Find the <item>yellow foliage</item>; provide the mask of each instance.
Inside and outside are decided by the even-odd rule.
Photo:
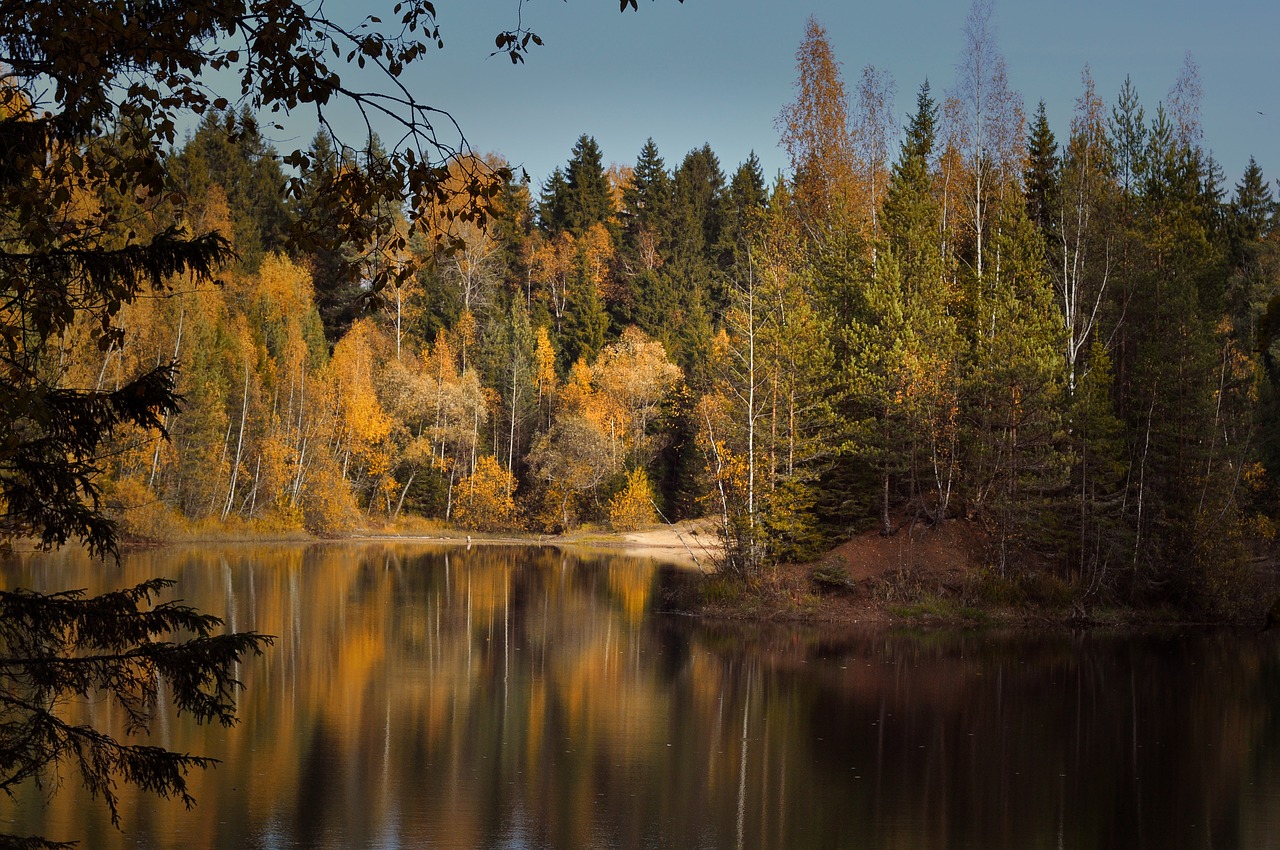
[[[264,259],[258,272],[259,294],[266,307],[266,317],[277,322],[288,320],[299,321],[303,310],[314,301],[311,276],[306,270],[284,255],[273,253]]]
[[[324,453],[317,453],[315,465],[306,483],[301,501],[304,514],[304,523],[307,530],[318,535],[330,535],[349,530],[355,526],[359,513],[355,498],[346,482],[342,480],[341,471],[333,458]]]
[[[611,526],[618,531],[630,531],[655,523],[657,518],[653,505],[652,489],[646,472],[642,467],[627,473],[626,485],[614,496],[609,505],[609,517]]]
[[[486,455],[478,459],[475,471],[458,485],[458,501],[455,513],[456,522],[464,527],[482,531],[493,531],[511,528],[516,524],[515,504],[512,495],[515,484],[514,478],[503,468],[493,456]]]
[[[534,379],[540,399],[556,392],[557,378],[555,370],[555,352],[551,343],[547,326],[540,326],[537,331],[534,357],[535,365],[535,372]]]
[[[374,361],[373,342],[377,332],[370,320],[364,320],[354,324],[348,333],[335,347],[330,367],[340,413],[350,444],[352,454],[373,469],[381,470],[386,464],[384,443],[388,440],[394,424],[383,408],[374,390]]]
[[[571,368],[569,376],[561,395],[561,402],[563,409],[585,415],[591,406],[592,398],[594,394],[592,369],[585,359],[580,358]]]
[[[182,525],[182,519],[141,481],[133,477],[123,477],[110,482],[105,494],[107,505],[117,522],[120,535],[124,538],[148,540],[163,540],[171,538]]]

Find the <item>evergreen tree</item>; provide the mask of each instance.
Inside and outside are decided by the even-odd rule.
[[[672,180],[653,140],[649,138],[640,153],[630,181],[623,190],[623,221],[622,247],[619,253],[621,282],[625,295],[614,316],[618,324],[635,324],[651,336],[661,340],[671,350],[674,338],[671,320],[677,305],[671,278],[660,272],[670,248],[672,204]]]
[[[563,204],[564,227],[575,235],[580,235],[594,224],[610,224],[614,216],[612,195],[603,164],[602,154],[594,138],[584,134],[577,140],[565,171],[564,199]]]
[[[1069,553],[1068,562],[1084,583],[1084,595],[1103,594],[1113,590],[1128,551],[1122,511],[1126,473],[1124,427],[1116,415],[1112,396],[1113,378],[1110,357],[1095,336],[1088,357],[1088,369],[1083,373],[1071,398],[1068,411],[1070,446],[1070,485],[1072,496],[1063,506],[1066,548]]]
[[[568,184],[563,170],[556,167],[542,188],[538,208],[540,227],[549,234],[556,234],[568,228],[567,200],[568,196]]]
[[[724,193],[725,181],[717,157],[707,144],[687,154],[674,176],[674,212],[673,257],[679,262],[694,265],[708,260],[711,249],[719,243],[724,221]]]
[[[709,322],[714,326],[726,302],[725,280],[718,262],[718,250],[724,223],[723,201],[724,177],[717,158],[707,144],[687,154],[674,176],[673,187],[674,196],[670,248],[665,270],[675,286],[688,291],[686,298],[698,301]],[[686,309],[694,309],[691,303]]]
[[[187,190],[194,196],[202,196],[213,183],[220,186],[226,195],[232,219],[232,240],[242,265],[249,270],[255,270],[268,252],[284,250],[291,225],[290,212],[284,202],[285,178],[275,151],[262,136],[257,119],[246,107],[239,115],[230,110],[207,112],[175,163],[175,169],[186,178]]]
[[[768,197],[760,162],[757,156],[752,151],[748,158],[734,173],[724,198],[725,220],[725,241],[737,242],[751,233],[751,222],[758,212],[765,208]]]
[[[905,434],[895,449],[901,457],[880,467],[898,468],[908,472],[905,493],[915,501],[917,510],[934,523],[947,517],[951,495],[957,485],[957,425],[954,414],[957,402],[961,341],[956,327],[954,297],[947,282],[946,259],[939,250],[942,209],[934,193],[931,166],[937,110],[926,80],[919,91],[916,112],[908,126],[890,181],[882,216],[886,263],[880,298],[902,310],[902,325],[896,332],[905,342],[908,359],[900,378],[910,391],[904,395]],[[886,489],[881,481],[881,529],[890,528],[884,501]]]
[[[933,179],[930,166],[934,147],[937,110],[926,79],[918,92],[916,112],[907,127],[898,160],[894,164],[883,212],[885,239],[890,250],[897,256],[906,276],[917,281],[916,288],[939,284],[942,277],[937,237],[941,227],[941,208],[933,193]]]
[[[1271,193],[1271,189],[1255,159],[1251,156],[1245,171],[1236,187],[1235,195],[1230,206],[1230,236],[1234,245],[1256,241],[1269,234],[1272,227],[1277,208]]]
[[[1157,592],[1186,606],[1214,604],[1214,572],[1238,557],[1230,552],[1238,505],[1230,480],[1243,461],[1238,453],[1249,443],[1236,412],[1239,392],[1247,392],[1248,382],[1235,382],[1229,337],[1222,334],[1224,262],[1212,238],[1204,210],[1203,155],[1182,141],[1162,106],[1151,125],[1138,226],[1141,255],[1135,265],[1128,309],[1143,320],[1128,324],[1128,384],[1122,384],[1119,410],[1128,427],[1130,482],[1126,500],[1132,544],[1132,592],[1141,597]]]
[[[1028,142],[1028,160],[1024,181],[1029,217],[1045,236],[1047,241],[1052,241],[1054,213],[1058,206],[1057,191],[1059,162],[1056,141],[1048,122],[1044,101],[1041,99],[1033,120]]]
[[[352,249],[348,248],[310,252],[307,258],[312,277],[316,300],[326,337],[331,347],[344,334],[361,311],[359,283],[343,272],[341,252],[349,263],[353,258]],[[301,192],[294,211],[300,226],[325,241],[339,245],[345,241],[338,231],[340,225],[321,203],[327,185],[331,185],[342,169],[350,165],[335,147],[332,138],[327,132],[321,131],[315,137],[308,151],[308,168],[303,171]]]
[[[992,262],[986,284],[975,292],[974,322],[967,348],[959,415],[963,422],[961,466],[966,476],[965,498],[968,512],[985,517],[995,532],[999,570],[1004,574],[1017,565],[1016,552],[1044,538],[1046,521],[1054,508],[1052,497],[1062,483],[1062,461],[1058,439],[1061,427],[1062,377],[1060,354],[1060,316],[1054,306],[1052,286],[1045,272],[1042,236],[1027,216],[1024,197],[1011,195],[990,210],[994,236],[990,246]]]
[[[654,140],[650,137],[642,148],[632,173],[632,179],[623,191],[623,211],[626,218],[626,231],[629,241],[634,244],[642,234],[649,234],[660,244],[666,241],[672,198],[672,181]]]
[[[559,340],[565,372],[567,367],[581,359],[591,363],[604,346],[609,326],[609,316],[597,287],[584,270],[580,270],[574,277],[569,294],[563,331]]]

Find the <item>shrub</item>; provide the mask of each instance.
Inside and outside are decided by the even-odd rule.
[[[653,505],[653,495],[651,485],[646,472],[642,467],[627,473],[625,485],[609,503],[609,522],[615,531],[629,531],[656,523],[657,517]]]
[[[483,456],[478,461],[474,472],[459,483],[457,490],[457,504],[454,514],[455,521],[461,526],[480,531],[494,531],[512,528],[516,523],[516,510],[512,494],[515,484],[513,476],[504,469],[493,456]]]

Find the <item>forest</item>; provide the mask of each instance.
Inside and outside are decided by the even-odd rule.
[[[1004,576],[1047,566],[1097,597],[1222,611],[1238,603],[1251,570],[1273,555],[1280,500],[1280,219],[1269,182],[1253,160],[1238,179],[1227,178],[1205,145],[1197,67],[1190,57],[1162,101],[1145,103],[1128,82],[1115,94],[1098,93],[1086,66],[1065,139],[1056,139],[1043,103],[1031,110],[1008,82],[997,44],[982,20],[968,29],[956,80],[944,91],[923,80],[906,126],[892,108],[895,81],[871,65],[846,80],[825,30],[811,18],[798,58],[793,100],[781,106],[776,124],[791,170],[765,176],[757,159],[723,164],[709,145],[675,156],[647,141],[630,164],[612,163],[587,132],[543,183],[516,176],[501,156],[463,153],[450,161],[434,224],[410,233],[399,208],[361,209],[365,228],[332,201],[335,184],[376,177],[384,159],[376,136],[357,151],[319,132],[303,158],[281,157],[251,109],[213,108],[164,158],[186,202],[153,204],[127,225],[136,232],[221,233],[234,257],[208,283],[188,271],[119,306],[109,335],[80,315],[40,352],[39,372],[50,385],[109,392],[172,360],[181,404],[161,418],[167,438],[140,422],[116,429],[98,465],[104,503],[131,537],[160,540],[182,529],[223,527],[245,535],[300,530],[323,536],[418,515],[471,530],[555,533],[591,524],[621,530],[696,517],[710,518],[725,542],[724,571],[751,578],[778,561],[802,561],[860,530],[892,535],[911,523],[974,522],[991,542],[991,569]],[[79,214],[111,204],[102,187],[78,188],[57,200]],[[473,199],[486,179],[487,216],[447,207]],[[292,235],[302,228],[342,250],[310,250]]]

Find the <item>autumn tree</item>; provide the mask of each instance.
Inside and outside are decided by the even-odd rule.
[[[876,242],[880,234],[880,210],[888,185],[890,150],[896,131],[892,107],[895,91],[894,81],[889,73],[868,64],[863,70],[859,84],[853,121],[853,144],[860,177],[860,195],[864,198],[865,211],[860,217],[866,222],[873,247],[873,262]]]
[[[1006,65],[998,46],[994,21],[994,4],[992,0],[974,0],[964,25],[965,42],[958,69],[955,97],[960,105],[959,119],[964,123],[961,136],[967,173],[965,177],[965,218],[972,244],[973,275],[979,282],[984,278],[989,244],[992,238],[989,208],[996,199],[1005,195],[1012,180],[1021,176],[1024,144],[1021,98],[1009,87]]]
[[[516,512],[512,494],[514,490],[514,479],[491,454],[479,458],[475,470],[460,483],[455,519],[461,526],[481,531],[494,531],[510,529],[515,524]]]
[[[781,136],[781,142],[789,157],[795,186],[795,201],[801,220],[812,235],[817,235],[833,224],[835,214],[848,215],[856,205],[853,195],[856,166],[848,103],[850,98],[826,30],[811,16],[806,23],[804,38],[796,52],[797,76],[795,100],[784,107],[776,120]]]
[[[609,502],[609,522],[614,529],[620,531],[633,531],[655,523],[658,519],[653,504],[653,492],[646,472],[643,467],[638,467],[627,473],[626,482],[621,490]]]
[[[1064,153],[1056,203],[1050,200],[1053,220],[1053,276],[1063,318],[1065,359],[1068,392],[1074,392],[1078,374],[1096,328],[1103,316],[1104,299],[1114,273],[1114,259],[1119,253],[1114,236],[1117,199],[1113,180],[1114,162],[1109,140],[1103,103],[1096,93],[1088,67],[1082,74],[1083,92],[1078,100],[1070,137]]]

